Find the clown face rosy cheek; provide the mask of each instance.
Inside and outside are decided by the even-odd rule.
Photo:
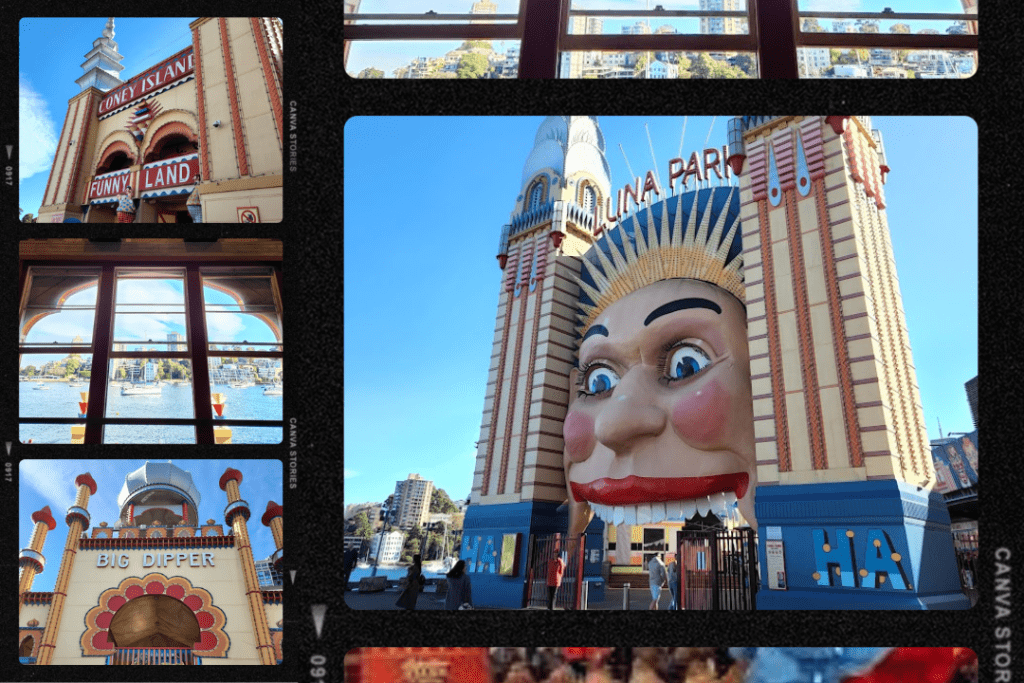
[[[672,423],[679,436],[689,443],[708,445],[717,443],[726,431],[731,403],[729,395],[718,380],[713,380],[697,391],[689,392],[674,405],[672,411]]]
[[[578,412],[570,412],[566,417],[563,428],[563,435],[565,443],[565,450],[570,462],[582,462],[590,457],[595,447],[594,419],[587,414]]]

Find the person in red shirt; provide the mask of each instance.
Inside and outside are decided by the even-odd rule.
[[[569,647],[561,649],[564,660],[571,665],[578,678],[582,678],[586,676],[588,663],[595,668],[599,667],[603,661],[610,653],[612,648],[580,647]]]
[[[548,561],[547,571],[548,609],[553,611],[556,593],[560,585],[566,566],[556,546],[554,557]]]

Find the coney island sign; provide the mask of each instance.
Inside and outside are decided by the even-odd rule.
[[[98,114],[102,118],[122,110],[133,103],[150,94],[164,91],[194,78],[193,48],[190,46],[110,92],[99,104]]]

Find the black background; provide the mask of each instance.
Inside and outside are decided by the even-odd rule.
[[[164,237],[281,237],[285,242],[284,292],[289,388],[284,397],[284,419],[298,421],[298,489],[285,491],[286,570],[297,570],[295,584],[286,577],[284,663],[281,667],[204,667],[192,670],[19,666],[17,658],[17,483],[0,482],[0,511],[9,521],[0,534],[0,633],[10,645],[0,649],[0,680],[195,680],[312,681],[310,656],[326,656],[327,680],[341,681],[343,652],[359,646],[712,646],[970,646],[980,655],[982,681],[993,680],[994,632],[997,625],[994,604],[995,549],[1003,546],[1024,554],[1017,503],[1024,474],[1020,461],[1024,307],[1022,294],[1022,194],[1019,176],[1023,98],[1018,4],[1004,0],[985,0],[981,9],[980,70],[972,79],[953,81],[688,81],[679,83],[598,81],[357,81],[342,74],[341,3],[290,3],[287,11],[260,2],[217,2],[218,16],[282,15],[285,26],[285,127],[292,101],[298,113],[298,172],[285,171],[284,223],[258,226],[160,225],[107,226],[19,224],[16,185],[0,191],[0,318],[10,327],[0,346],[0,441],[15,442],[8,462],[29,458],[278,458],[287,465],[287,445],[214,447],[188,446],[21,446],[17,441],[17,243],[24,238],[105,236]],[[323,377],[317,359],[325,348],[342,348],[343,278],[343,122],[355,115],[544,115],[552,113],[614,115],[865,114],[876,115],[965,115],[979,125],[980,435],[986,475],[981,496],[979,604],[968,612],[878,612],[564,613],[495,611],[410,613],[353,611],[345,606],[340,584],[341,537],[343,533],[342,372]],[[4,101],[0,145],[16,145],[13,165],[17,174],[17,117],[15,106],[18,16],[32,16],[42,5],[3,3]],[[55,16],[92,15],[115,10],[83,3],[54,9]],[[316,637],[310,612],[311,604],[328,605],[322,635]],[[196,14],[211,6],[179,4],[165,14]],[[153,13],[146,6],[117,8],[134,17]],[[381,204],[401,202],[400,189],[391,189]],[[96,35],[80,36],[84,54]],[[951,332],[962,311],[949,310]],[[57,534],[67,533],[56,510]],[[382,234],[382,249],[398,247]],[[958,358],[949,358],[951,372],[957,372]]]

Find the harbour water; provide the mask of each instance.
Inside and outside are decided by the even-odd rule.
[[[122,396],[119,384],[109,385],[106,416],[111,417],[136,418],[189,418],[194,416],[191,385],[187,383],[163,383],[161,393]],[[19,412],[22,417],[79,417],[80,392],[88,391],[88,382],[82,387],[70,387],[66,381],[19,382]],[[216,384],[212,391],[226,395],[224,417],[228,419],[281,420],[283,413],[283,395],[263,395],[264,384],[236,389],[224,384]],[[195,443],[195,431],[192,427],[111,425],[105,428],[104,443],[149,443],[180,444]],[[70,425],[22,424],[19,439],[24,443],[31,439],[33,443],[70,443]],[[232,427],[232,443],[281,443],[283,430],[278,427]],[[47,389],[36,389],[40,383]]]

